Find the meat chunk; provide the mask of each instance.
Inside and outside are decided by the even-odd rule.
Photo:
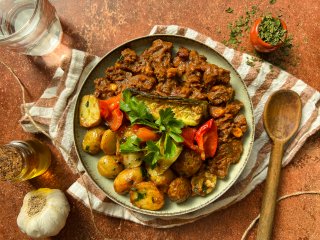
[[[177,53],[177,56],[181,59],[186,60],[184,61],[188,60],[189,56],[190,49],[189,51],[188,49],[184,47],[180,47]]]
[[[129,48],[126,49],[121,52],[122,59],[123,57],[123,62],[128,63],[133,63],[137,61],[138,59],[138,57],[135,51]]]
[[[224,107],[210,106],[209,108],[209,112],[211,116],[215,119],[216,119],[223,116],[225,114],[226,110]]]
[[[236,116],[243,107],[243,103],[238,100],[235,100],[231,102],[226,105],[225,112],[228,113],[233,114],[231,115]]]
[[[95,87],[95,91],[94,94],[97,98],[102,99],[106,99],[113,96],[117,95],[122,90],[118,88],[117,84],[114,83],[110,81],[105,78],[99,78],[94,80]]]
[[[210,172],[216,175],[220,178],[225,178],[228,172],[228,171],[230,164],[232,164],[237,163],[240,159],[243,149],[243,147],[241,141],[237,140],[230,141],[232,142],[222,144],[219,146],[216,154],[213,159],[210,159],[208,164],[208,168]]]
[[[225,103],[231,100],[233,96],[234,92],[233,88],[231,86],[217,85],[213,87],[212,86],[210,93],[208,93],[208,98],[210,102],[214,105],[218,105],[224,103]]]
[[[164,81],[166,80],[167,70],[168,69],[172,67],[171,60],[171,52],[173,45],[171,42],[167,42],[160,40],[162,39],[158,39],[153,42],[151,47],[143,52],[141,56],[141,58],[145,59],[146,62],[149,62],[156,77],[159,82]]]
[[[234,118],[234,123],[235,127],[237,127],[241,129],[242,133],[245,133],[247,130],[247,122],[245,116],[242,114],[240,114]]]
[[[140,90],[149,90],[153,88],[153,87],[156,83],[156,79],[152,77],[151,77],[141,74],[133,76],[128,80],[127,86],[130,88],[134,88]]]

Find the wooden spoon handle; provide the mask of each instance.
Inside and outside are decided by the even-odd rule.
[[[271,154],[266,183],[263,196],[261,212],[260,217],[259,224],[257,232],[257,240],[267,240],[271,239],[274,215],[276,203],[277,193],[279,183],[281,167],[283,152],[283,143],[281,142],[275,141],[273,145]]]

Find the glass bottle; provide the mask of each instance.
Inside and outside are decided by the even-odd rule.
[[[6,180],[11,181],[18,182],[30,179],[40,175],[44,173],[49,167],[51,163],[51,153],[49,148],[38,140],[28,140],[24,141],[13,141],[7,144],[0,146],[0,180]]]

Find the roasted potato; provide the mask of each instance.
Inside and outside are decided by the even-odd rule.
[[[100,124],[101,120],[99,104],[99,100],[93,95],[86,95],[82,97],[80,104],[80,124],[81,126],[89,128],[90,127],[94,127]]]
[[[169,186],[169,185],[174,178],[176,177],[172,170],[170,168],[166,170],[163,174],[158,174],[156,170],[149,167],[148,166],[147,171],[150,177],[150,180],[155,183],[155,184],[159,189],[161,191],[165,193],[167,193]]]
[[[170,199],[170,200],[175,202],[180,203],[185,201],[191,196],[192,190],[190,182],[187,178],[181,177],[175,179],[170,183],[168,191],[168,196]]]
[[[139,208],[145,209],[148,210],[158,210],[162,208],[165,202],[164,196],[162,192],[160,191],[159,190],[153,182],[141,182],[136,184],[131,188],[130,193],[130,200],[132,204]]]
[[[184,149],[177,159],[173,164],[172,167],[175,172],[181,176],[188,177],[190,177],[194,175],[200,168],[203,162],[200,155],[194,151],[189,149]]]
[[[122,162],[125,167],[126,168],[130,168],[139,167],[142,163],[143,153],[141,152],[135,152],[137,153],[122,154]]]
[[[109,129],[105,131],[102,137],[100,147],[107,155],[112,155],[116,154],[117,142],[117,134]]]
[[[90,154],[94,154],[98,153],[101,149],[100,150],[100,145],[103,133],[105,132],[105,129],[101,127],[96,127],[87,131],[82,142],[82,147],[84,151],[90,153]]]
[[[97,165],[98,171],[100,174],[101,175],[107,178],[114,178],[123,170],[123,166],[118,160],[116,156],[107,155],[100,158]]]
[[[197,195],[204,196],[212,192],[216,185],[217,177],[217,176],[213,174],[208,171],[200,171],[196,176],[192,177],[191,181],[192,191],[192,195]]]
[[[128,192],[133,185],[143,181],[144,177],[143,171],[141,167],[137,167],[135,168],[131,168],[125,169],[118,174],[114,181],[114,189],[117,193],[122,194],[124,194]]]

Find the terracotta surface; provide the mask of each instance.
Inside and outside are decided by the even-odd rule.
[[[220,41],[228,37],[227,23],[235,20],[253,5],[258,5],[262,13],[282,14],[290,33],[294,36],[292,58],[299,60],[294,63],[287,64],[286,69],[320,91],[320,49],[319,45],[320,27],[319,0],[278,0],[274,5],[270,5],[268,0],[260,1],[249,0],[181,1],[138,1],[56,0],[53,2],[64,25],[65,31],[73,37],[75,47],[101,56],[119,44],[130,39],[148,34],[154,24],[175,24],[187,26]],[[0,239],[30,239],[20,232],[16,224],[16,220],[24,196],[29,190],[40,187],[67,189],[75,178],[56,149],[43,137],[24,133],[18,122],[21,116],[20,105],[22,101],[20,89],[11,74],[0,63],[0,108],[1,144],[17,139],[28,139],[36,137],[43,140],[50,146],[53,153],[53,163],[48,173],[31,181],[16,184],[1,182],[0,187]],[[259,212],[263,188],[263,184],[255,189],[250,195],[240,202],[224,210],[191,224],[170,229],[154,229],[118,219],[95,214],[96,223],[104,236],[113,239],[206,239],[229,240],[240,239],[246,228]],[[281,202],[277,207],[273,239],[278,240],[286,239],[315,240],[320,239],[320,196],[303,196]],[[280,195],[303,190],[320,190],[320,145],[319,132],[308,141],[289,166],[283,169],[280,190]],[[4,50],[0,50],[0,60],[12,67],[29,91],[27,101],[34,101],[41,95],[52,75],[45,69],[38,67],[31,58]],[[65,228],[54,239],[100,239],[94,228],[87,208],[68,196],[72,209]],[[247,37],[242,41],[246,52],[253,52]],[[224,12],[229,6],[235,11],[231,14]],[[250,235],[250,239],[254,239],[255,229]]]

